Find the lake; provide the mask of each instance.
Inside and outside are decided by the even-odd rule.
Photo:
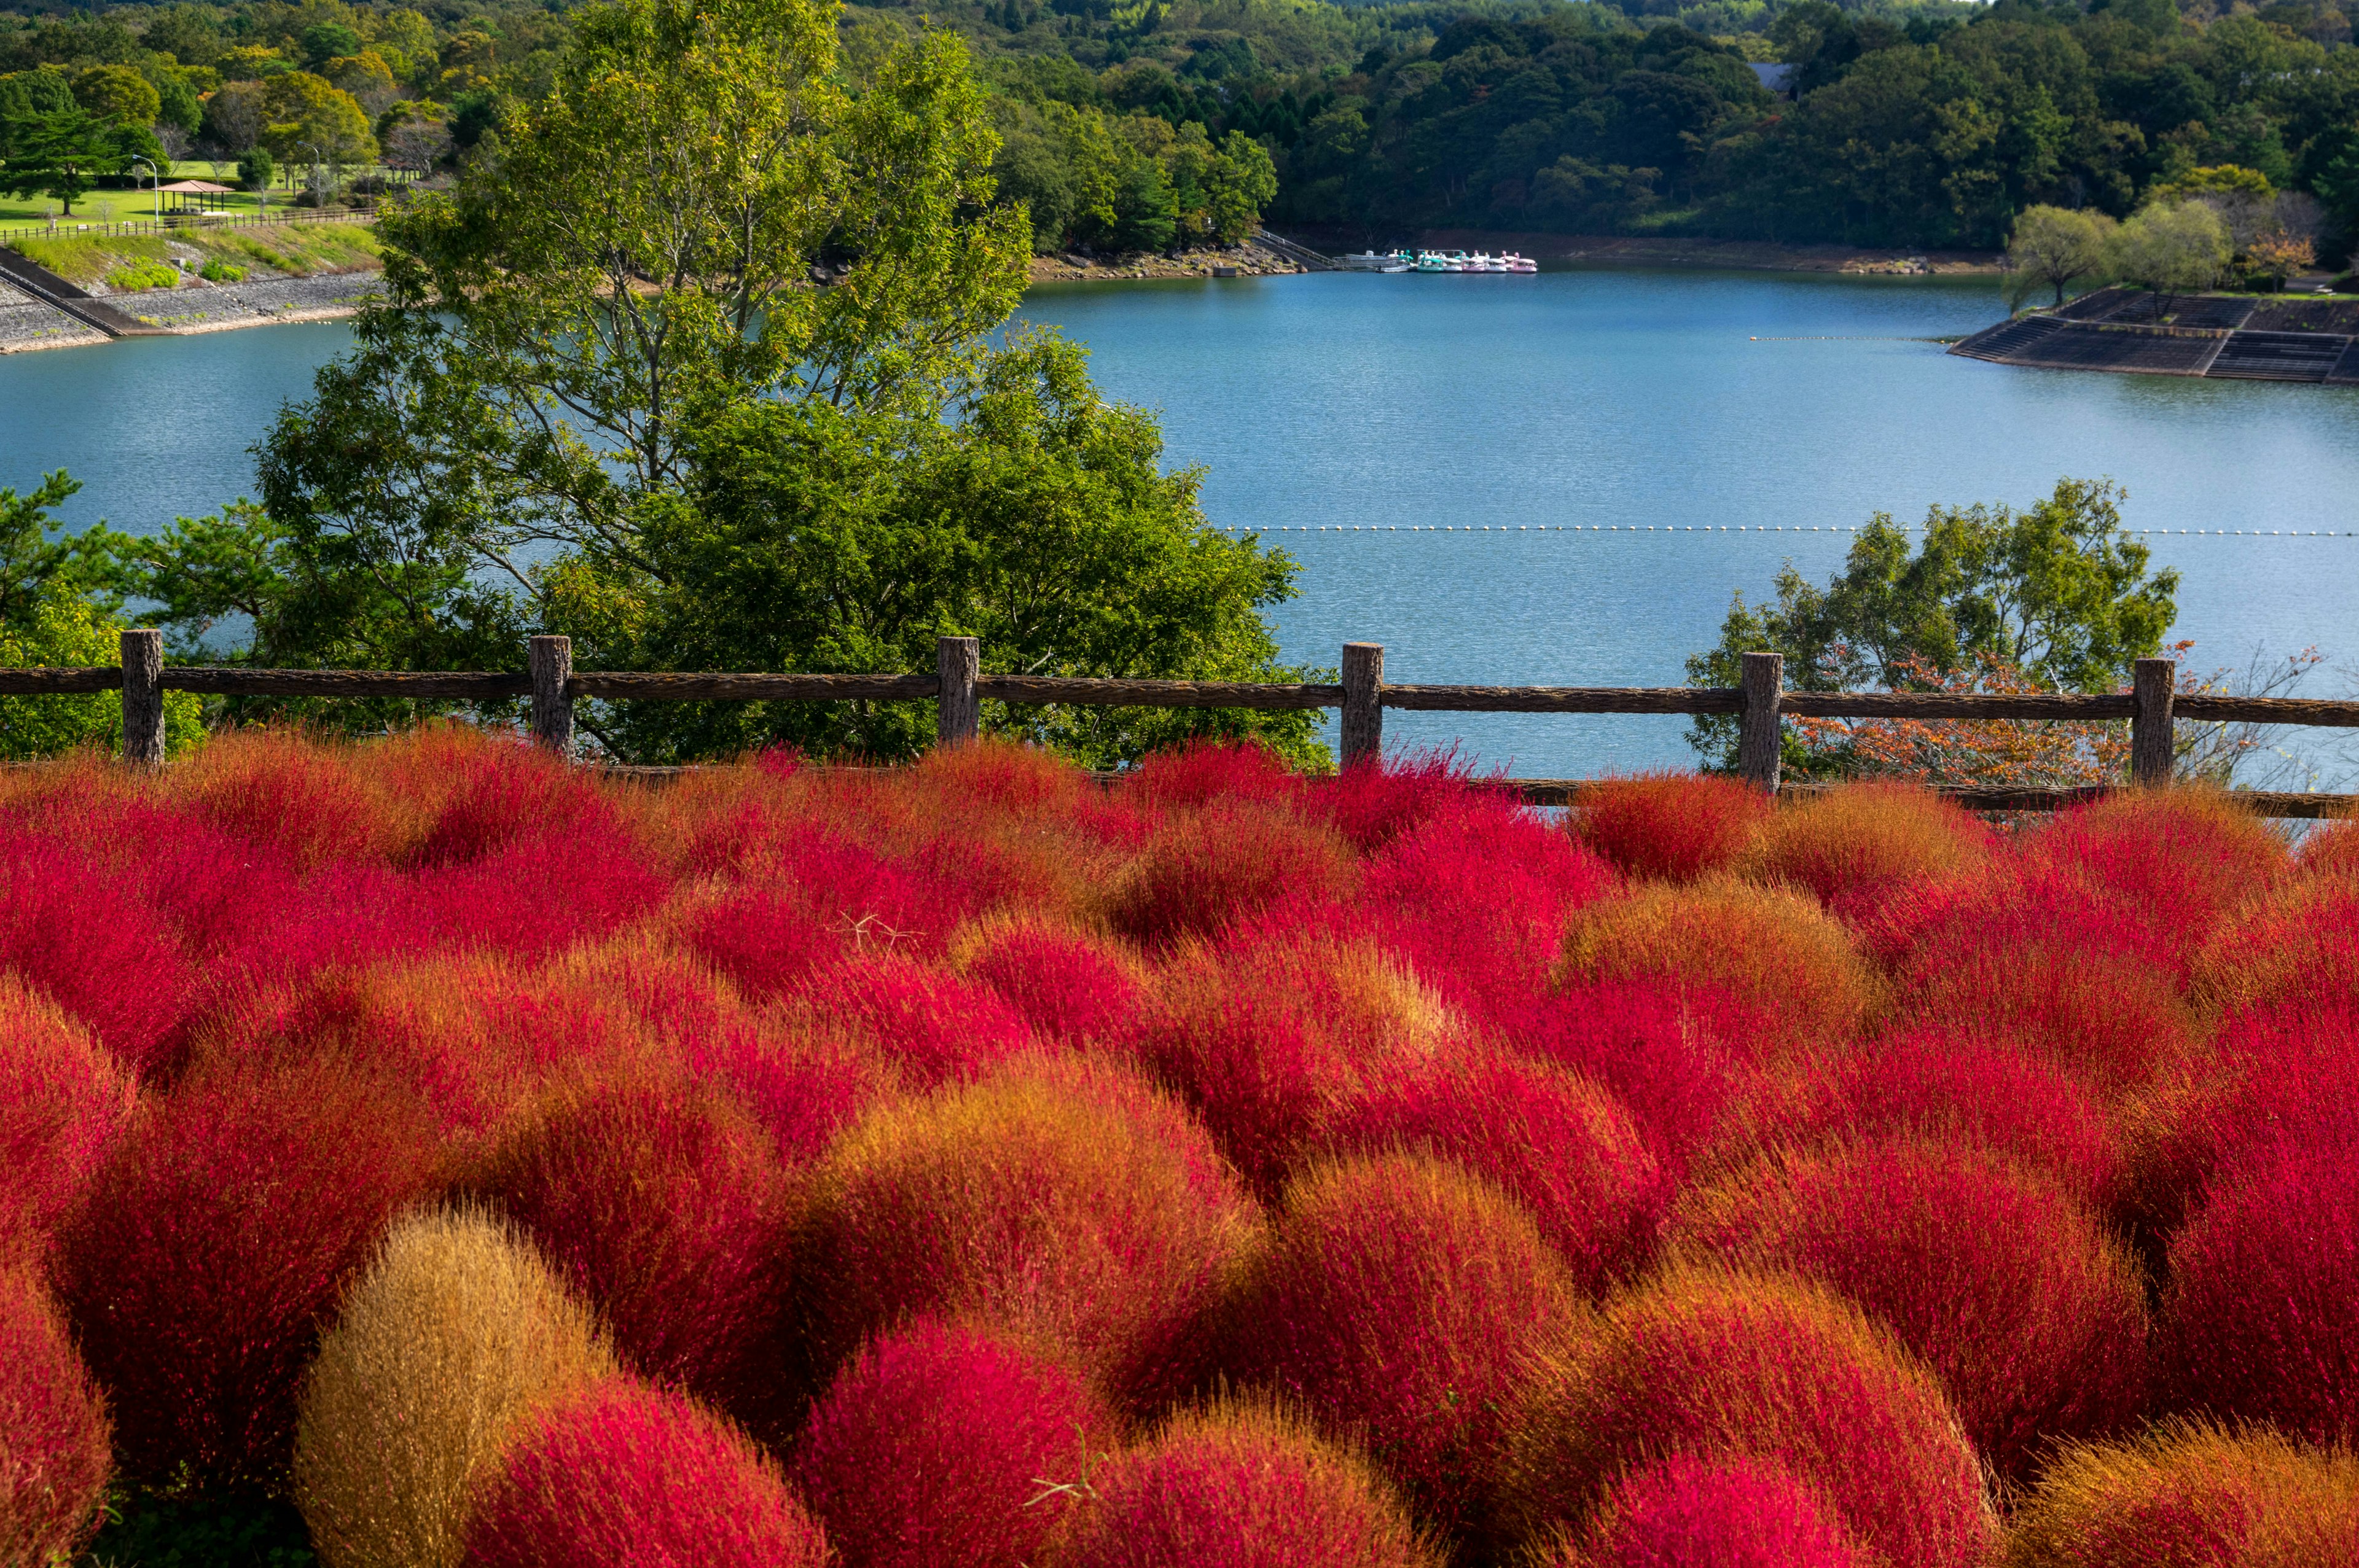
[[[2121,481],[2134,528],[2262,530],[2262,536],[2154,535],[2155,559],[2184,572],[2178,628],[2203,669],[2317,647],[2332,661],[2303,690],[2344,696],[2359,625],[2359,390],[2023,370],[1950,357],[1928,339],[1973,331],[2003,313],[1995,280],[1570,269],[1528,276],[1309,276],[1036,287],[1023,314],[1088,343],[1107,395],[1161,410],[1170,463],[1203,466],[1205,511],[1220,524],[1262,530],[1450,525],[1454,532],[1271,532],[1301,564],[1300,597],[1275,611],[1288,657],[1332,666],[1344,640],[1382,642],[1391,680],[1600,685],[1679,685],[1685,654],[1712,643],[1734,590],[1761,595],[1784,560],[1819,579],[1840,565],[1852,528],[1879,509],[1913,522],[1933,503],[2032,502],[2066,474]],[[65,514],[145,532],[251,491],[250,446],[347,334],[328,323],[0,357],[0,482],[22,486],[63,465],[87,484]],[[1561,776],[1690,762],[1680,720],[1655,718],[1387,714],[1388,740],[1448,741],[1524,775]],[[2353,772],[2333,738],[2311,731],[2302,750],[2332,785]]]

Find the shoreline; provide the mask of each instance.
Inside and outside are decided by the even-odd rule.
[[[1353,231],[1303,225],[1286,233],[1329,254],[1400,243],[1408,248],[1517,251],[1536,260],[1596,265],[1696,266],[1726,269],[1881,276],[1999,276],[2002,253],[1990,251],[1810,244],[1680,237],[1593,235],[1449,229],[1419,231],[1408,241],[1374,240]]]

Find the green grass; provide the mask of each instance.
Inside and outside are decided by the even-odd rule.
[[[177,287],[180,279],[178,267],[164,262],[136,260],[116,267],[107,273],[106,281],[110,289],[118,292],[136,292]]]
[[[161,237],[118,237],[61,236],[58,238],[20,239],[12,246],[35,263],[84,288],[105,279],[110,272],[124,266],[146,263],[168,267],[168,250]]]

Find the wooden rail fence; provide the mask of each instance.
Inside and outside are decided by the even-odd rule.
[[[125,762],[152,767],[163,762],[163,693],[489,701],[529,697],[535,740],[570,758],[577,700],[936,700],[939,744],[973,741],[984,699],[1015,703],[1281,709],[1339,708],[1345,766],[1381,753],[1384,710],[1735,716],[1739,719],[1738,774],[1763,790],[1805,795],[1821,786],[1779,786],[1779,727],[1784,717],[2130,721],[2132,784],[2151,788],[2170,783],[2178,720],[2359,728],[2359,701],[2177,694],[2171,660],[2138,660],[2130,693],[1998,695],[1795,692],[1784,689],[1781,654],[1745,653],[1739,687],[1645,688],[1386,684],[1381,644],[1344,643],[1339,684],[1241,683],[983,675],[977,638],[941,637],[933,675],[573,672],[568,637],[532,637],[526,673],[397,672],[166,665],[159,631],[123,633],[120,667],[0,669],[0,696],[122,691]],[[2105,793],[2104,786],[2073,789],[1966,788],[1944,792],[1979,810],[2049,810]],[[2256,812],[2286,818],[2353,815],[2359,795],[2240,791]],[[1532,804],[1569,805],[1593,781],[1533,779],[1506,781]]]

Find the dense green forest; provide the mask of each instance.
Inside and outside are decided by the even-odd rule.
[[[1431,227],[1712,235],[1779,241],[1997,247],[2023,208],[2043,204],[2128,215],[2154,190],[2229,165],[2322,200],[2332,253],[2359,229],[2359,63],[2347,18],[2327,0],[2285,0],[2224,12],[2209,0],[2092,0],[1827,4],[1825,0],[1624,0],[1623,5],[1498,0],[1339,5],[1310,0],[917,0],[843,8],[840,68],[853,87],[903,38],[929,26],[962,33],[994,98],[1001,196],[1029,204],[1037,246],[1138,250],[1240,238],[1256,217],[1398,240]],[[96,68],[127,67],[156,90],[158,135],[201,153],[337,139],[339,158],[374,154],[423,174],[495,146],[504,106],[545,93],[569,23],[561,6],[433,0],[419,7],[260,0],[0,15],[0,106],[92,100]],[[1770,61],[1794,66],[1791,96],[1767,91],[1751,67]]]

